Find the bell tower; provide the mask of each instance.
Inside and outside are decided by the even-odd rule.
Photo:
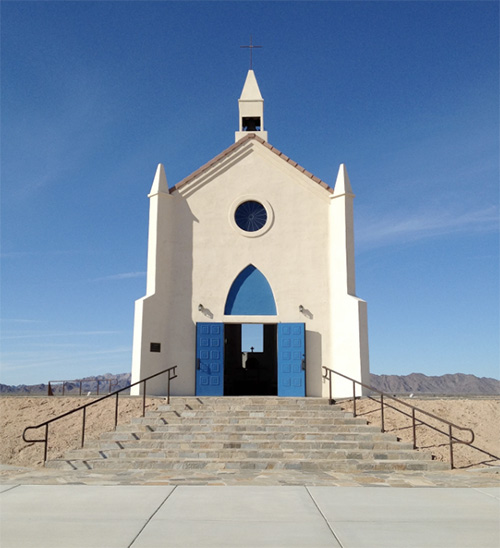
[[[241,95],[238,102],[239,106],[239,131],[235,132],[235,142],[244,137],[249,133],[254,133],[267,142],[268,138],[267,133],[264,129],[264,116],[263,109],[264,101],[260,92],[258,84],[253,70],[249,70],[246,79]]]

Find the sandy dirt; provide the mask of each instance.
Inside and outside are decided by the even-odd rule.
[[[500,465],[500,397],[482,398],[468,398],[464,396],[435,399],[400,398],[405,402],[460,426],[471,428],[476,436],[471,446],[457,443],[453,444],[454,464],[457,468]],[[438,460],[450,462],[450,451],[447,425],[417,411],[415,415],[417,449],[431,453]],[[412,411],[408,407],[386,398],[385,402],[409,414],[410,418],[393,409],[384,406],[384,430],[406,442],[413,442]],[[356,409],[357,415],[364,418],[374,425],[381,425],[381,406],[379,401],[375,402],[366,398],[356,401]],[[452,428],[452,436],[468,442],[471,438],[469,432]],[[338,404],[347,411],[353,411],[352,400]],[[419,421],[424,421],[447,434],[444,435],[424,425],[419,425]],[[479,451],[473,447],[479,448],[493,455],[497,458]]]
[[[9,396],[0,398],[0,430],[1,434],[0,463],[21,466],[43,466],[43,443],[26,444],[22,439],[22,434],[25,427],[39,424],[98,398],[77,397]],[[66,450],[78,448],[81,444],[82,418],[84,412],[80,411],[49,425],[48,459],[62,456]],[[115,414],[115,398],[113,397],[87,409],[86,418],[85,439],[96,439],[102,432],[113,430]],[[119,412],[118,424],[130,422],[131,418],[142,416],[142,397],[120,397],[118,406]],[[164,398],[146,398],[146,411],[155,409],[165,402]],[[28,431],[26,436],[30,439],[42,439],[44,427],[38,430]]]
[[[43,443],[27,444],[21,438],[25,426],[38,424],[90,401],[92,398],[76,397],[8,396],[0,398],[0,428],[2,441],[0,445],[0,464],[34,467],[43,465]],[[462,426],[472,428],[475,433],[474,445],[500,458],[500,398],[464,398],[422,399],[405,399],[405,401]],[[66,450],[80,447],[82,416],[81,411],[50,425],[48,459],[62,456]],[[114,397],[98,405],[90,407],[86,414],[86,439],[98,438],[101,433],[114,428]],[[420,425],[417,429],[417,444],[419,448],[435,455],[437,459],[449,462],[449,451],[448,438],[431,429]],[[461,468],[476,466],[500,465],[500,460],[465,445],[454,444],[454,466]],[[386,407],[385,412],[385,430],[406,441],[412,441],[411,419]],[[131,418],[140,416],[142,412],[142,398],[121,397],[119,401],[119,424],[129,422]],[[357,413],[373,424],[380,425],[380,404],[366,399],[357,400]],[[147,398],[147,410],[152,410],[165,403],[164,398]],[[43,432],[31,431],[26,435],[33,439],[43,437]],[[416,418],[425,420],[436,426],[436,421],[417,413]],[[352,401],[339,404],[348,411],[352,411]],[[461,433],[457,431],[456,436],[462,435],[465,440],[469,439],[467,432]]]

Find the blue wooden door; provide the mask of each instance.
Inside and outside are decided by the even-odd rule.
[[[305,397],[305,324],[301,323],[282,323],[278,325],[278,396],[286,396]]]
[[[223,323],[197,323],[196,366],[196,395],[205,396],[222,396],[224,388],[223,384],[224,376],[224,327]]]

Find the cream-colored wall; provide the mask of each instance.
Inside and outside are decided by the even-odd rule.
[[[365,384],[369,384],[369,365],[366,303],[356,296],[354,248],[353,204],[354,196],[344,164],[339,167],[334,193],[330,198],[329,231],[329,252],[331,278],[330,291],[330,322],[331,352],[326,366]],[[333,393],[336,398],[353,396],[353,383],[338,375],[333,375]],[[356,384],[356,395],[366,394],[366,390]],[[323,395],[327,397],[329,389],[325,382]]]
[[[338,210],[342,197],[331,200],[331,194],[257,141],[249,141],[171,195],[151,198],[150,232],[161,226],[162,236],[150,235],[149,254],[157,253],[156,261],[148,260],[148,288],[153,287],[155,292],[136,304],[133,362],[133,379],[143,378],[171,365],[178,365],[178,377],[173,384],[173,394],[186,395],[195,393],[195,325],[200,321],[251,323],[305,322],[306,326],[307,396],[327,395],[328,389],[321,379],[321,365],[341,364],[346,374],[361,379],[361,362],[367,367],[367,342],[365,359],[360,357],[362,339],[363,305],[343,288],[332,289],[339,280],[344,285],[345,274],[338,271],[341,254],[332,250],[332,240],[345,241],[345,235],[332,236],[345,220],[331,221],[332,204]],[[228,292],[235,278],[249,264],[256,266],[266,277],[273,291],[277,308],[277,316],[224,316],[224,308]],[[255,238],[235,227],[233,214],[238,202],[254,199],[264,204],[271,213],[272,225]],[[148,393],[164,394],[166,382],[160,379],[148,384]],[[162,353],[149,353],[149,342],[161,342]],[[335,397],[344,396],[345,388],[335,390]],[[305,308],[303,314],[299,310],[299,304]]]

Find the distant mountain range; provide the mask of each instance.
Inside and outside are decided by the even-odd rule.
[[[458,373],[439,376],[428,376],[418,373],[414,373],[405,376],[393,375],[377,375],[371,374],[371,383],[373,387],[383,392],[390,394],[409,394],[464,395],[500,395],[500,380],[483,377],[480,378],[470,374],[464,374]]]
[[[124,388],[130,384],[130,373],[116,374],[107,373],[103,375],[87,377],[81,380],[81,393],[84,395],[90,393],[94,395],[98,393],[98,382],[99,384],[99,394],[102,395]],[[3,395],[48,395],[48,384],[41,384],[32,385],[19,385],[15,386],[0,384],[0,394]],[[73,395],[80,393],[80,380],[64,382],[64,394]],[[51,389],[54,395],[62,395],[62,383],[51,384]]]
[[[467,395],[500,395],[500,380],[459,373],[439,376],[428,376],[418,373],[413,373],[405,376],[393,375],[379,375],[371,374],[371,385],[375,388],[389,394],[402,394]],[[108,374],[82,379],[81,394],[97,394],[97,384],[99,381],[99,394],[104,395],[108,393],[128,386],[130,382],[130,373],[124,373],[116,375]],[[46,384],[12,386],[0,384],[0,395],[40,395],[48,393],[48,385]],[[71,381],[65,384],[64,393],[70,395],[80,394],[80,382]],[[59,396],[62,392],[62,384],[52,385],[52,391]]]

